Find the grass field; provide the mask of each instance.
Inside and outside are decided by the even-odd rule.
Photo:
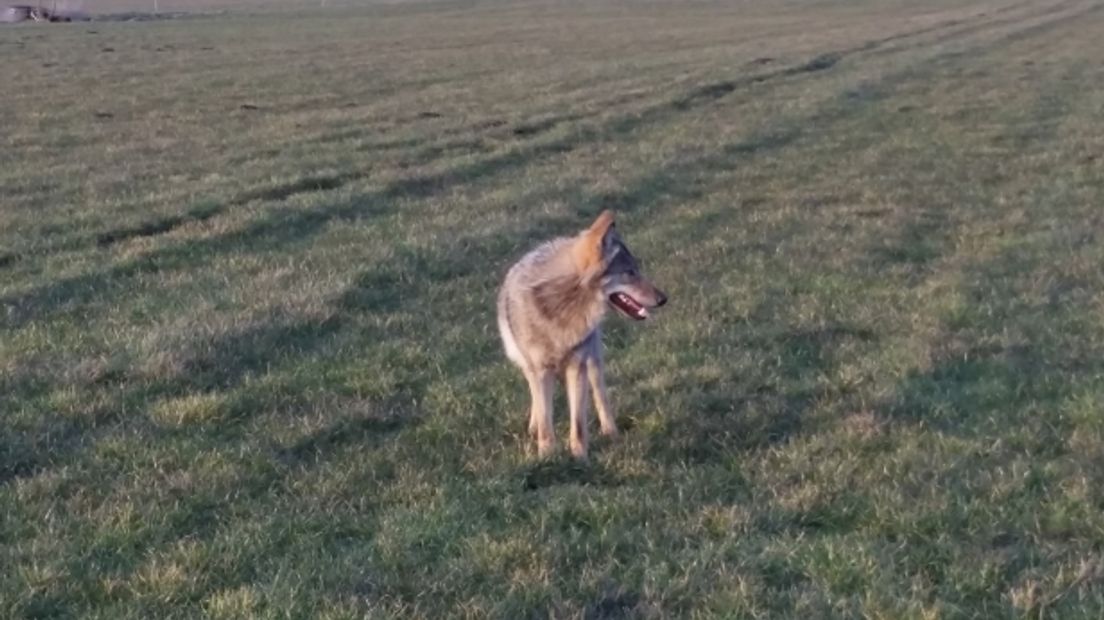
[[[632,2],[403,4],[164,21],[0,27],[0,592],[2,618],[654,617],[1097,618],[1104,616],[1104,114],[1103,5],[1095,0]],[[510,263],[540,239],[577,230],[606,207],[671,303],[643,326],[610,318],[606,335],[611,389],[623,439],[594,445],[589,463],[536,459],[525,438],[527,388],[501,353],[493,318],[495,287]]]

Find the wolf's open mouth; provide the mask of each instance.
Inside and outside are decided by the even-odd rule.
[[[617,308],[627,316],[636,320],[643,320],[647,318],[648,314],[646,308],[630,296],[624,293],[616,292],[609,296],[609,302]]]

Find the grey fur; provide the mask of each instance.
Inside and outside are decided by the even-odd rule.
[[[612,226],[612,214],[608,214],[606,228],[599,238],[593,227],[572,238],[558,238],[542,244],[527,254],[508,271],[497,299],[498,324],[507,355],[522,371],[528,382],[532,399],[528,431],[536,438],[539,453],[543,456],[553,452],[555,441],[552,431],[552,387],[556,377],[561,376],[567,389],[571,416],[570,447],[576,457],[585,458],[587,451],[588,395],[584,385],[589,383],[596,405],[603,435],[616,436],[617,429],[606,393],[602,355],[600,327],[611,295],[618,293],[629,295],[643,310],[636,318],[643,318],[649,309],[666,303],[666,296],[640,275],[637,262]],[[593,253],[601,258],[590,265],[580,265],[580,248],[591,243],[598,244]]]

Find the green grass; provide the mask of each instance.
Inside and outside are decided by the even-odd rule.
[[[438,3],[148,22],[1,27],[0,225],[0,617],[643,617],[1100,618],[1104,613],[1104,170],[1104,69],[1098,50],[1104,10],[1094,1],[635,3]],[[590,463],[536,459],[525,437],[527,390],[500,350],[493,315],[495,288],[510,263],[539,240],[578,229],[603,208],[616,208],[625,237],[672,302],[647,325],[607,324],[608,377],[624,438],[594,445]]]

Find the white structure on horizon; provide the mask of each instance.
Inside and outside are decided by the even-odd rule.
[[[0,23],[15,23],[23,21],[68,21],[72,19],[83,19],[88,16],[84,11],[84,0],[24,0],[20,2],[0,3]]]

